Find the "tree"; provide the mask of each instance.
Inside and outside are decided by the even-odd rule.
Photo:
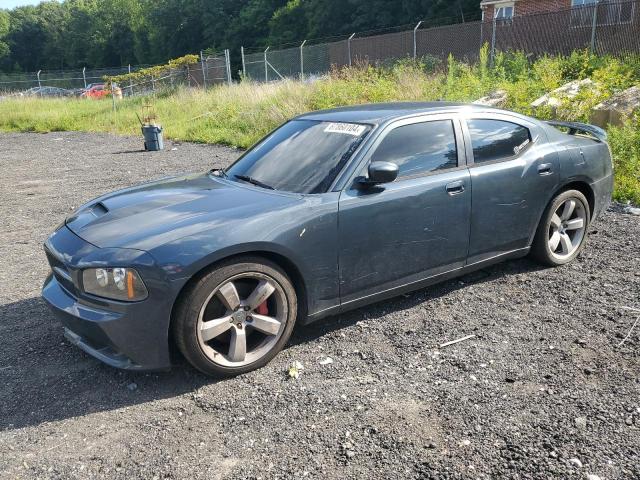
[[[304,39],[317,39],[404,25],[413,25],[423,19],[428,24],[443,24],[461,21],[464,13],[466,19],[478,19],[480,12],[478,0],[61,0],[48,0],[37,6],[19,7],[8,11],[0,9],[0,71],[119,66],[165,62],[169,59],[208,49],[219,51],[227,47],[237,54],[240,46],[263,49],[268,45],[298,44]]]
[[[6,42],[6,38],[9,32],[10,26],[10,16],[8,12],[4,10],[0,10],[0,66],[4,66],[9,60],[10,54],[10,49],[8,43]]]

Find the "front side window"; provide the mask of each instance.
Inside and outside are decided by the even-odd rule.
[[[238,159],[225,173],[231,180],[244,181],[268,188],[289,192],[306,194],[326,192],[362,141],[371,129],[369,125],[351,123],[329,122],[306,120],[292,120],[273,132]]]
[[[399,168],[398,178],[413,176],[456,167],[458,160],[456,141],[452,120],[438,120],[401,126],[394,129],[386,135],[371,157],[371,161],[383,161],[395,163]]]
[[[507,159],[518,155],[531,141],[530,133],[528,129],[520,125],[510,122],[499,120],[477,119],[467,121],[472,143],[474,159],[475,164]]]

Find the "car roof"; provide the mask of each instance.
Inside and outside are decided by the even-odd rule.
[[[367,104],[350,106],[312,112],[298,116],[296,119],[325,121],[365,123],[379,124],[394,119],[422,113],[432,113],[444,111],[454,111],[464,109],[480,110],[485,111],[490,108],[480,105],[449,102],[439,102],[396,102],[373,104]]]

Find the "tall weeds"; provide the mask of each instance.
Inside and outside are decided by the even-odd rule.
[[[118,103],[115,115],[110,100],[41,99],[7,98],[0,101],[0,130],[44,132],[65,130],[104,131],[127,135],[139,134],[137,115],[145,104],[151,104],[164,128],[166,136],[177,140],[225,144],[245,148],[288,119],[308,111],[364,103],[396,101],[431,101],[442,100],[470,102],[498,89],[508,92],[507,109],[545,118],[552,113],[548,110],[533,110],[530,105],[533,100],[571,80],[590,78],[598,84],[597,88],[583,91],[575,100],[562,104],[554,114],[566,120],[588,121],[591,108],[616,92],[640,83],[640,58],[631,58],[624,62],[612,57],[594,56],[585,51],[575,52],[566,57],[542,57],[534,60],[519,52],[509,53],[497,52],[491,65],[488,44],[480,49],[478,63],[471,65],[455,60],[451,55],[443,66],[438,59],[426,57],[417,61],[406,59],[384,68],[363,64],[334,71],[322,78],[312,82],[288,81],[260,85],[247,80],[231,86],[221,86],[207,90],[179,89],[168,94],[145,98],[126,98]],[[640,203],[640,119],[635,118],[622,128],[609,129],[616,163],[616,199]]]

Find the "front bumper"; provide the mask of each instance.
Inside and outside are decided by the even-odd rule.
[[[171,367],[169,350],[168,333],[172,303],[175,296],[168,287],[169,283],[147,253],[135,250],[117,249],[100,249],[82,240],[67,228],[63,227],[49,237],[44,246],[52,271],[43,284],[42,296],[63,326],[66,338],[87,353],[113,367],[135,370],[163,370]],[[136,268],[146,283],[149,295],[144,301],[131,303],[107,300],[83,293],[79,285],[82,269],[106,265],[116,261],[118,266],[128,266]]]

